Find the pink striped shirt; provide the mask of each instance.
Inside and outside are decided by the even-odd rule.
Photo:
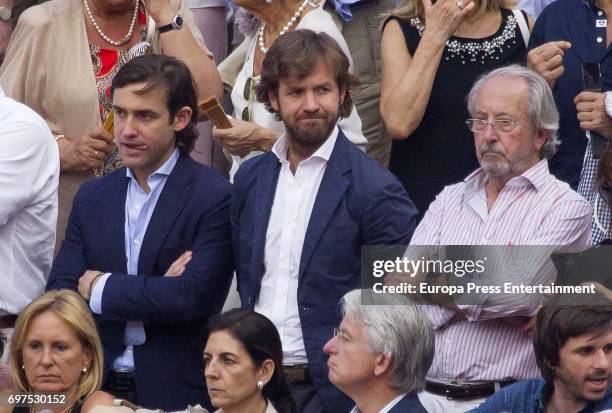
[[[499,194],[492,208],[488,212],[485,187],[487,177],[483,170],[479,169],[466,178],[464,182],[446,187],[431,205],[414,234],[410,245],[533,245],[566,246],[570,250],[582,250],[590,246],[590,223],[592,215],[590,205],[567,185],[550,174],[546,160],[542,160],[523,174],[508,181]],[[515,379],[535,378],[540,376],[534,357],[530,336],[501,318],[516,316],[532,316],[537,310],[539,302],[528,301],[524,296],[510,298],[492,295],[489,306],[460,306],[468,315],[468,321],[452,321],[455,311],[437,306],[424,306],[435,328],[435,357],[427,377],[434,379],[459,379],[473,381],[497,381],[510,378]],[[548,257],[529,257],[529,264],[538,268],[533,272],[538,280],[553,281],[554,267]]]

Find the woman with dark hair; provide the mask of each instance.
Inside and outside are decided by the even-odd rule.
[[[280,336],[273,323],[263,315],[250,311],[232,310],[216,317],[209,326],[210,333],[204,353],[206,383],[212,404],[219,409],[215,413],[295,413],[296,408],[281,369],[283,354]]]

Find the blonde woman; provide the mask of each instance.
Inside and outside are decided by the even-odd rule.
[[[529,32],[526,13],[510,9],[513,0],[402,0],[384,24],[382,43],[382,74],[380,111],[384,122],[394,140],[391,152],[390,169],[403,184],[422,216],[435,197],[446,185],[463,180],[467,174],[478,167],[472,134],[464,122],[468,117],[465,98],[473,82],[478,76],[495,68],[513,63],[524,63]]]
[[[45,293],[26,307],[17,319],[10,347],[11,355],[10,362],[12,377],[16,388],[15,393],[46,393],[35,400],[33,405],[28,406],[18,405],[12,409],[12,413],[27,413],[31,411],[50,410],[54,413],[85,413],[97,405],[112,405],[114,398],[110,394],[99,391],[102,379],[103,359],[102,348],[95,324],[87,305],[77,293],[67,290],[57,290]],[[10,412],[11,408],[3,407],[0,412]]]

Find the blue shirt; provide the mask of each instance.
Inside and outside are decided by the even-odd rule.
[[[138,275],[138,260],[141,247],[149,222],[168,177],[174,168],[179,158],[179,152],[176,148],[167,161],[155,172],[146,179],[150,190],[148,193],[140,186],[131,170],[126,168],[126,176],[129,180],[125,208],[125,225],[124,229],[127,267],[127,274]],[[124,343],[127,347],[123,354],[114,361],[113,367],[115,371],[130,371],[134,370],[133,345],[142,345],[146,339],[144,327],[141,321],[127,321],[124,336]],[[102,314],[102,296],[104,287],[108,278],[112,274],[108,273],[101,277],[91,292],[90,307],[93,313]]]
[[[535,379],[521,381],[507,387],[502,388],[477,408],[470,411],[467,413],[498,413],[502,412],[515,413],[546,413],[546,406],[552,393],[552,386],[547,384],[543,379]],[[605,397],[601,401],[588,403],[583,410],[576,413],[593,413],[602,412],[612,408],[612,390],[609,390]]]
[[[562,142],[557,153],[549,163],[551,172],[558,178],[569,183],[575,190],[578,185],[587,142],[585,131],[580,128],[573,98],[583,90],[581,62],[600,63],[600,70],[602,91],[612,90],[612,60],[610,48],[606,47],[606,31],[607,17],[604,11],[596,7],[594,1],[586,0],[557,0],[546,7],[536,22],[531,35],[529,45],[530,50],[547,42],[563,40],[571,42],[572,47],[566,51],[563,59],[564,73],[557,80],[553,89],[554,96],[560,115],[560,126],[559,135]]]
[[[370,2],[369,0],[330,0],[331,4],[333,4],[337,13],[342,19],[342,20],[346,22],[350,22],[353,18],[350,6],[358,6],[363,1],[363,4],[369,4]],[[399,0],[393,0],[396,6],[399,4]]]

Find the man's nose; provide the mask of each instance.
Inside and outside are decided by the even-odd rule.
[[[487,142],[493,141],[497,141],[499,136],[498,136],[496,128],[494,121],[491,121],[485,124],[485,128],[483,132],[481,132],[483,136]]]
[[[304,94],[303,109],[306,111],[310,112],[314,112],[318,111],[319,107],[318,101],[316,96],[315,96],[314,92],[310,91]]]
[[[331,354],[336,352],[336,348],[335,344],[336,337],[333,337],[324,345],[323,350],[326,354]]]
[[[123,125],[121,131],[124,136],[132,136],[137,134],[137,131],[135,121],[133,117],[129,116],[124,120]]]
[[[593,358],[593,367],[597,369],[610,370],[611,365],[612,361],[612,356],[603,349],[600,349],[594,353]]]

